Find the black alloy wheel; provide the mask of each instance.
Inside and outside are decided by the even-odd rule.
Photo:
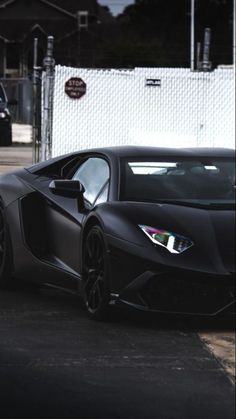
[[[98,320],[104,320],[108,318],[109,310],[109,305],[110,295],[108,277],[108,268],[106,248],[102,231],[99,226],[94,226],[89,232],[85,240],[85,245],[83,261],[83,284],[84,300],[88,311],[91,317]]]
[[[11,261],[12,263],[11,255],[9,235],[8,233],[7,226],[4,213],[4,208],[0,199],[0,288],[6,288],[9,283],[11,276],[12,270],[12,266]]]

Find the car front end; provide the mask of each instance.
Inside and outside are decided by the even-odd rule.
[[[109,223],[116,226],[108,232],[107,239],[110,245],[111,273],[114,301],[144,310],[177,313],[209,315],[215,315],[225,311],[235,312],[235,170],[233,157],[224,158],[187,156],[175,158],[127,158],[123,160],[120,201],[113,204],[113,214],[114,222],[111,222],[111,208]]]

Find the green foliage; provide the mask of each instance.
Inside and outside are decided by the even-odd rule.
[[[117,62],[117,65],[123,67],[129,66],[129,67],[146,65],[189,66],[191,0],[136,0],[135,4],[127,7],[122,15],[118,16],[122,34],[117,42],[107,45],[108,53],[111,58],[113,63]],[[195,24],[196,42],[202,42],[204,35],[204,29],[210,26],[212,33],[211,58],[214,65],[232,62],[232,22],[233,0],[195,0]]]
[[[144,41],[139,37],[137,38],[121,39],[116,42],[106,42],[103,47],[106,52],[106,54],[100,63],[101,67],[110,67],[127,68],[131,68],[139,66],[145,67],[146,66],[164,66],[168,65],[168,60],[165,51],[159,41],[153,38],[150,42]]]

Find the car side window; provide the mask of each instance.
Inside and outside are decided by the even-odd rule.
[[[103,193],[103,190],[106,189],[105,186],[108,182],[110,174],[109,165],[104,159],[96,157],[91,157],[81,164],[75,173],[72,179],[75,180],[79,180],[84,187],[85,188],[84,197],[91,205],[94,204],[95,200],[99,197],[99,203],[107,201],[107,193]]]

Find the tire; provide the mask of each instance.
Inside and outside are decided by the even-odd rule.
[[[10,239],[4,212],[4,207],[0,199],[0,288],[2,289],[6,289],[10,284],[10,282],[12,274],[12,255],[11,250]]]
[[[108,269],[108,264],[106,247],[102,230],[99,226],[93,226],[86,237],[84,244],[83,261],[83,293],[85,305],[90,317],[97,320],[109,320],[110,316],[110,308],[109,304],[110,298],[110,291]]]

